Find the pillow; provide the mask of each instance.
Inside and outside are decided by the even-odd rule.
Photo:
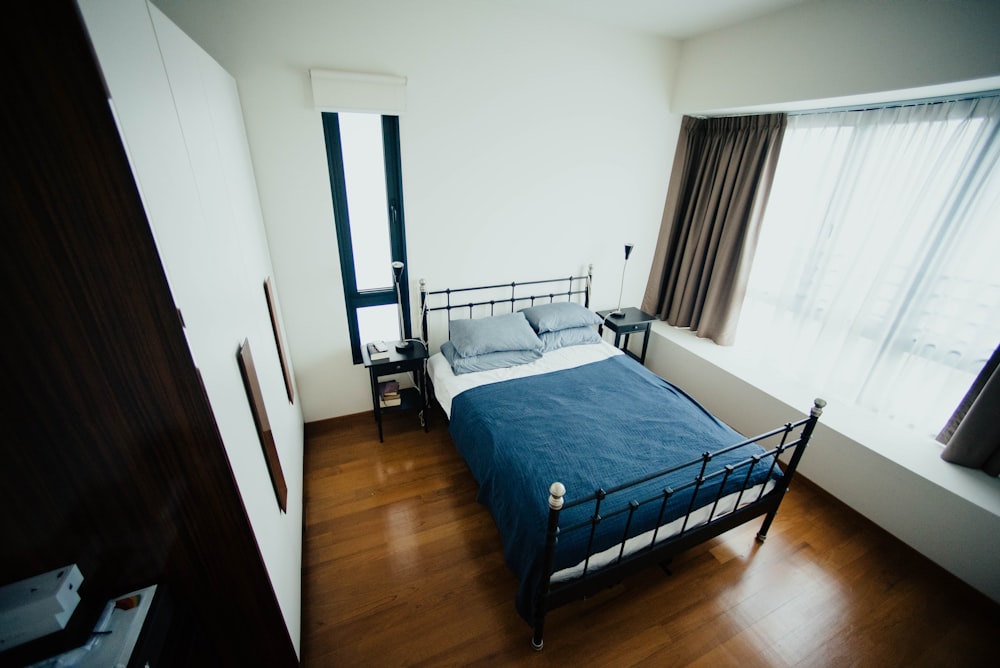
[[[531,362],[542,357],[541,351],[533,350],[500,351],[465,357],[460,357],[451,341],[446,341],[441,347],[441,352],[450,364],[455,376],[476,371],[483,371],[500,368],[505,368]]]
[[[525,308],[518,311],[525,316],[533,329],[540,334],[569,328],[596,325],[601,323],[601,319],[593,312],[579,304],[572,302],[555,302]]]
[[[453,320],[450,324],[451,340],[459,356],[466,357],[504,351],[540,351],[541,342],[521,312],[504,315],[473,319]]]
[[[599,343],[603,340],[592,325],[575,327],[541,333],[539,337],[543,344],[542,352],[547,352],[568,346],[587,344]]]

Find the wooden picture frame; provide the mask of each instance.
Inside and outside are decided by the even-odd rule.
[[[294,403],[294,387],[291,376],[290,367],[287,362],[279,324],[278,311],[273,287],[270,276],[264,280],[264,289],[271,323],[280,364],[284,380],[287,395],[290,403]]]
[[[284,513],[287,508],[287,487],[281,467],[274,439],[267,416],[262,393],[255,369],[248,339],[244,339],[238,350],[237,358],[255,425],[263,451],[268,470],[280,509]]]

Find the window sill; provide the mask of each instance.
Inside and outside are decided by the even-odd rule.
[[[821,420],[821,427],[835,432],[884,459],[1000,518],[1000,479],[991,477],[980,471],[951,464],[940,459],[941,445],[933,439],[892,424],[855,407],[830,400]],[[787,405],[793,412],[804,412],[811,406],[816,393],[786,380],[773,377],[744,360],[737,349],[717,345],[710,340],[698,337],[688,330],[678,329],[658,320],[652,324],[653,338],[661,337],[706,362],[750,385],[774,400]],[[652,340],[648,366],[670,380],[669,362],[661,371],[654,367],[658,360]],[[803,474],[811,478],[804,460]]]

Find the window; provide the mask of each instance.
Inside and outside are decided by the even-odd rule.
[[[941,429],[1000,340],[1000,270],[995,255],[1000,243],[996,213],[1000,206],[1000,97],[859,111],[790,116],[757,250],[736,345],[758,354],[768,368],[809,384],[818,393],[852,403],[933,436]]]
[[[362,363],[361,344],[375,340],[397,340],[399,336],[397,300],[391,267],[393,260],[405,263],[401,279],[403,321],[405,337],[411,336],[405,244],[398,117],[373,114],[343,113],[323,113],[323,121],[350,338],[354,363]]]

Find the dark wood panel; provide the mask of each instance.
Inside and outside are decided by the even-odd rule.
[[[202,656],[232,665],[289,665],[297,661],[231,473],[211,410],[192,361],[86,36],[72,0],[44,0],[20,6],[0,27],[0,68],[5,94],[0,110],[0,212],[0,307],[4,315],[4,340],[0,374],[4,387],[0,481],[0,581],[9,582],[70,563],[78,563],[86,578],[81,592],[85,605],[98,610],[103,600],[150,582],[168,582],[179,603],[203,632]],[[2,662],[17,663],[29,649],[0,655]]]
[[[671,563],[672,576],[654,567],[585,601],[552,611],[547,620],[545,649],[537,654],[529,647],[530,627],[517,616],[513,603],[517,582],[504,562],[497,530],[487,509],[475,502],[477,486],[447,433],[442,412],[433,423],[442,426],[425,433],[403,414],[391,415],[384,444],[379,444],[370,413],[307,425],[305,472],[306,530],[304,548],[303,664],[309,666],[357,665],[840,666],[993,666],[996,662],[995,632],[1000,626],[1000,607],[798,476],[762,546],[753,539],[760,525],[752,522],[685,553]]]

